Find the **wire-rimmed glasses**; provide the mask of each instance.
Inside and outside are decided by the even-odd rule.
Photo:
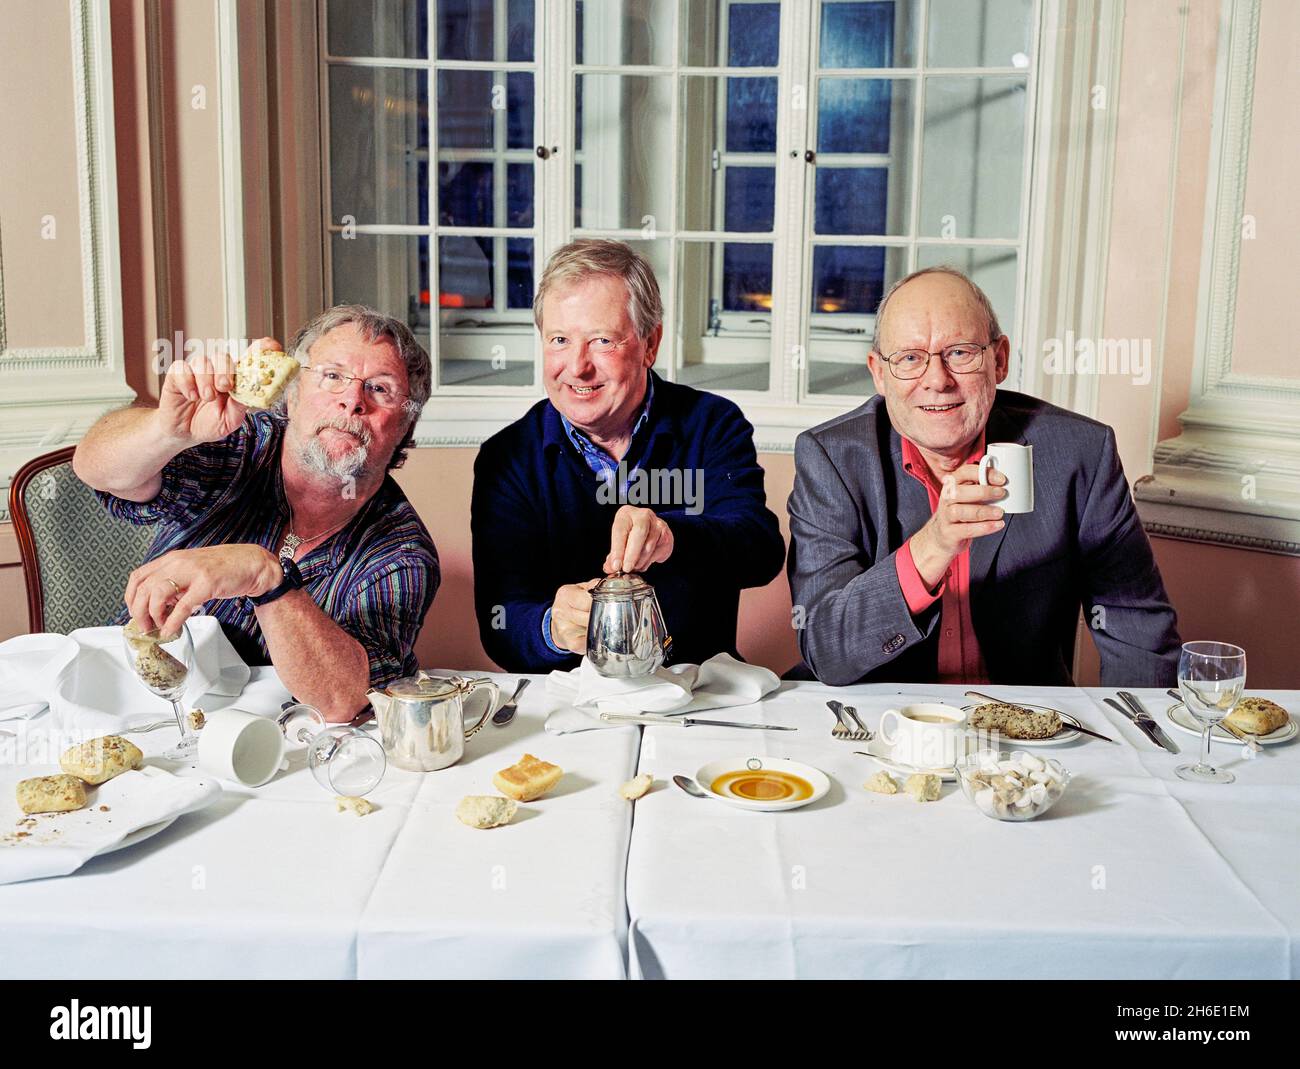
[[[881,357],[895,377],[904,380],[920,378],[926,373],[932,356],[939,355],[946,369],[955,374],[969,374],[981,370],[983,363],[983,354],[993,343],[958,342],[937,352],[915,349],[899,350],[890,355]]]

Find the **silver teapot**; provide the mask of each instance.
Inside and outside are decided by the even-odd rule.
[[[434,771],[454,765],[464,754],[466,741],[479,731],[499,700],[499,687],[487,678],[442,677],[420,671],[417,675],[402,678],[381,689],[369,691],[367,696],[378,720],[382,745],[390,761],[400,768],[415,771]],[[485,697],[484,711],[472,728],[465,728],[466,705]]]
[[[606,677],[634,678],[649,675],[663,664],[671,649],[671,643],[653,587],[639,575],[632,573],[617,573],[604,578],[591,589],[592,604],[587,631],[587,659],[597,672]]]

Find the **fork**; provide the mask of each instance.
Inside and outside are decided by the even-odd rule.
[[[851,706],[843,706],[844,712],[857,724],[859,731],[850,736],[855,741],[871,741],[874,737],[874,732],[866,728],[864,724],[859,717],[855,708]]]
[[[836,700],[830,700],[826,703],[837,718],[837,724],[832,730],[833,737],[841,741],[853,741],[857,742],[868,741],[871,736],[865,729],[855,730],[850,727],[845,714],[849,709]],[[857,722],[861,728],[861,721]]]

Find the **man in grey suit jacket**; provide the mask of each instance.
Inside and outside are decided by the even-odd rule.
[[[878,394],[855,410],[798,436],[795,449],[796,477],[789,503],[791,541],[788,568],[802,655],[818,679],[832,685],[882,681],[1071,685],[1072,654],[1080,606],[1100,654],[1103,685],[1166,686],[1175,681],[1180,643],[1174,615],[1123,474],[1113,431],[1101,423],[997,386],[1006,378],[1009,344],[984,293],[956,270],[930,269],[901,280],[881,302],[869,365]],[[1006,516],[995,503],[1006,495],[1000,473],[990,474],[991,486],[978,483],[978,461],[987,442],[1015,442],[1034,446],[1034,510]]]

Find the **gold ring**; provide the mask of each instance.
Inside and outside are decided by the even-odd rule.
[[[175,580],[168,577],[162,577],[172,585],[177,596],[180,596],[183,592],[181,587],[177,584]]]

